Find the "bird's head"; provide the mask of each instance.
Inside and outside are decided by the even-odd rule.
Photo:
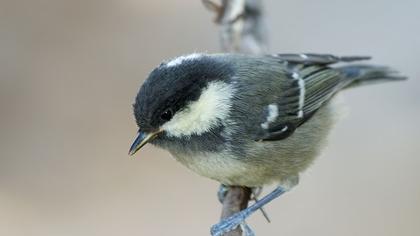
[[[129,154],[132,155],[147,143],[157,139],[168,137],[175,138],[190,137],[193,135],[201,135],[219,126],[228,115],[230,110],[231,104],[230,100],[233,95],[233,88],[229,81],[232,75],[232,69],[230,65],[220,57],[201,54],[190,54],[192,55],[178,57],[171,61],[162,63],[161,65],[152,71],[141,87],[137,95],[133,106],[135,118],[139,128],[137,136],[130,149]]]

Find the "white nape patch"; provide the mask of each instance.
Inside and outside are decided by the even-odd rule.
[[[299,76],[299,74],[293,71],[292,76],[295,80],[298,80],[299,92],[299,112],[298,110],[297,116],[298,118],[302,118],[304,114],[303,111],[305,96],[306,91],[305,88],[305,82],[301,76]],[[303,53],[302,55],[304,55]]]
[[[262,123],[261,126],[264,129],[268,129],[270,123],[274,122],[278,116],[279,115],[278,110],[278,106],[275,104],[271,104],[267,106],[268,110],[268,114],[266,120],[266,122]]]
[[[202,55],[202,54],[197,53],[193,53],[193,54],[186,55],[177,57],[166,63],[166,66],[171,67],[179,65],[183,63],[184,61],[197,59],[203,56]]]
[[[190,103],[183,109],[177,112],[171,120],[167,122],[161,127],[169,136],[180,137],[190,136],[194,134],[198,135],[210,131],[210,129],[216,126],[219,122],[223,122],[228,117],[231,106],[231,97],[233,96],[234,90],[232,86],[223,82],[220,81],[216,82],[210,82],[206,88],[204,88],[198,100]]]

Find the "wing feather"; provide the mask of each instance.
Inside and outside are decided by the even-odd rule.
[[[343,62],[348,62],[371,59],[370,57],[360,56],[342,57],[326,54],[278,54],[273,56],[288,67],[286,71],[288,80],[286,82],[284,91],[279,95],[279,99],[275,103],[278,108],[278,116],[274,122],[270,123],[265,130],[262,126],[262,131],[257,137],[258,140],[264,140],[269,141],[280,140],[289,137],[293,132],[297,128],[312,117],[315,112],[319,109],[338,91],[348,85],[350,81],[341,75],[340,71],[328,66],[334,63]],[[262,123],[267,121],[266,117],[263,117]]]

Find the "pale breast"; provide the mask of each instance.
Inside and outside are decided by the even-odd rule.
[[[251,166],[237,159],[227,152],[203,152],[201,153],[197,153],[193,155],[189,154],[172,153],[177,160],[190,169],[198,174],[215,180],[226,185],[255,186],[261,186],[265,184],[256,174],[261,172],[257,166]]]

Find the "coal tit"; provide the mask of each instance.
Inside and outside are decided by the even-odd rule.
[[[181,163],[200,175],[213,179],[225,185],[260,187],[267,184],[278,183],[279,187],[263,200],[275,198],[297,183],[298,175],[311,164],[326,142],[327,136],[334,122],[334,109],[330,101],[339,91],[373,82],[400,80],[404,78],[388,67],[345,63],[369,59],[369,57],[341,57],[324,54],[287,54],[265,55],[215,54],[190,54],[165,62],[152,71],[141,87],[133,105],[135,118],[139,128],[138,135],[128,153],[132,155],[147,143],[166,149]],[[248,210],[245,217],[233,218],[233,226],[226,227],[229,222],[224,222],[213,229],[213,235],[219,235],[237,226],[248,215],[254,211]]]

